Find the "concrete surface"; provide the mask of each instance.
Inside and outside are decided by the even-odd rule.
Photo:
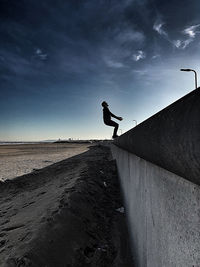
[[[113,158],[116,158],[123,193],[124,197],[129,224],[129,229],[131,234],[133,257],[134,255],[135,266],[140,267],[200,267],[200,187],[183,178],[134,155],[114,145],[112,147]],[[196,104],[196,98],[193,100],[194,92],[188,99],[192,98],[195,105],[189,108],[187,114],[198,113],[199,109]],[[164,159],[160,153],[163,151],[170,155],[175,162],[175,158],[170,151],[163,148],[157,153]],[[154,130],[151,145],[156,145],[153,140],[156,142],[156,133]],[[149,121],[142,129],[150,127],[151,123]],[[175,139],[173,143],[179,151],[184,148],[175,145]],[[169,125],[171,118],[166,118],[166,125]],[[157,124],[160,120],[152,126],[158,129],[159,125]],[[194,120],[189,126],[196,127]],[[163,128],[163,134],[166,138],[167,134]],[[166,141],[168,145],[173,137]],[[180,132],[175,133],[181,135],[181,131],[184,127],[182,126]],[[187,126],[185,129],[188,135],[191,129],[187,131]],[[147,146],[147,156],[150,151]],[[176,107],[172,113],[178,115],[175,111]],[[138,131],[135,138],[138,139]],[[185,142],[184,146],[186,146],[187,142],[184,138]],[[174,151],[173,146],[169,147]],[[170,135],[174,132],[171,130]],[[179,156],[184,159],[183,155]],[[193,170],[192,174],[196,173]]]
[[[138,156],[164,168],[199,185],[200,185],[200,87],[161,111],[116,139],[114,143],[118,146]]]

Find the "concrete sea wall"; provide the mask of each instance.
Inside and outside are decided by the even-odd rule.
[[[113,145],[112,149],[113,155],[117,162],[121,185],[124,197],[132,243],[132,251],[136,267],[185,267],[200,266],[200,210],[200,187],[168,171]]]
[[[134,154],[185,178],[200,185],[200,88],[198,88],[164,109],[145,121],[116,139],[114,144]]]
[[[117,139],[112,147],[113,156],[117,162],[118,170],[125,203],[132,243],[132,250],[136,267],[200,267],[200,261],[200,185],[200,90],[195,90],[189,94],[123,135]]]

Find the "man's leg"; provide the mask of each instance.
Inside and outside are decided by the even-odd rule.
[[[115,127],[114,130],[113,134],[113,138],[116,138],[117,136],[117,132],[119,125],[119,124],[111,120],[107,122],[106,121],[106,125],[110,126]]]
[[[119,125],[119,124],[115,122],[115,124],[116,124],[114,129],[113,136],[114,138],[117,137],[117,133]]]

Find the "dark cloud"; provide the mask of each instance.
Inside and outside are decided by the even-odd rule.
[[[45,71],[64,71],[75,72],[86,71],[97,66],[97,71],[107,66],[115,68],[122,66],[127,65],[132,67],[135,63],[134,56],[140,53],[146,54],[146,60],[150,59],[156,51],[155,44],[164,53],[169,53],[174,47],[179,48],[184,48],[184,43],[178,44],[185,41],[190,44],[183,32],[186,26],[192,26],[185,17],[189,12],[193,12],[196,6],[189,4],[186,0],[181,12],[176,12],[180,1],[169,2],[163,1],[55,1],[42,1],[29,1],[1,1],[1,26],[0,30],[3,42],[0,49],[1,57],[8,57],[8,65],[12,63],[10,58],[22,57],[18,62],[21,69],[21,74],[23,75],[22,67],[27,69],[27,65],[33,69],[39,69],[39,73],[43,65],[40,61],[46,61]],[[35,51],[43,51],[40,55],[35,56]],[[156,22],[159,30],[155,31]]]

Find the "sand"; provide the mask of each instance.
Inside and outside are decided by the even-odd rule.
[[[88,150],[88,144],[79,144],[73,143],[69,144],[65,143],[61,144],[57,143],[42,143],[38,144],[29,144],[7,145],[0,145],[0,180],[12,179],[18,176],[29,173],[38,169],[45,167],[62,160],[84,152]]]
[[[109,267],[116,266],[127,267],[132,266],[132,262],[125,216],[122,199],[119,188],[115,162],[111,158],[109,148],[98,146],[91,146],[88,151],[77,156],[72,157],[62,161],[12,180],[8,180],[0,183],[0,266],[5,267],[11,266],[56,267],[81,267],[85,266],[96,267]]]

